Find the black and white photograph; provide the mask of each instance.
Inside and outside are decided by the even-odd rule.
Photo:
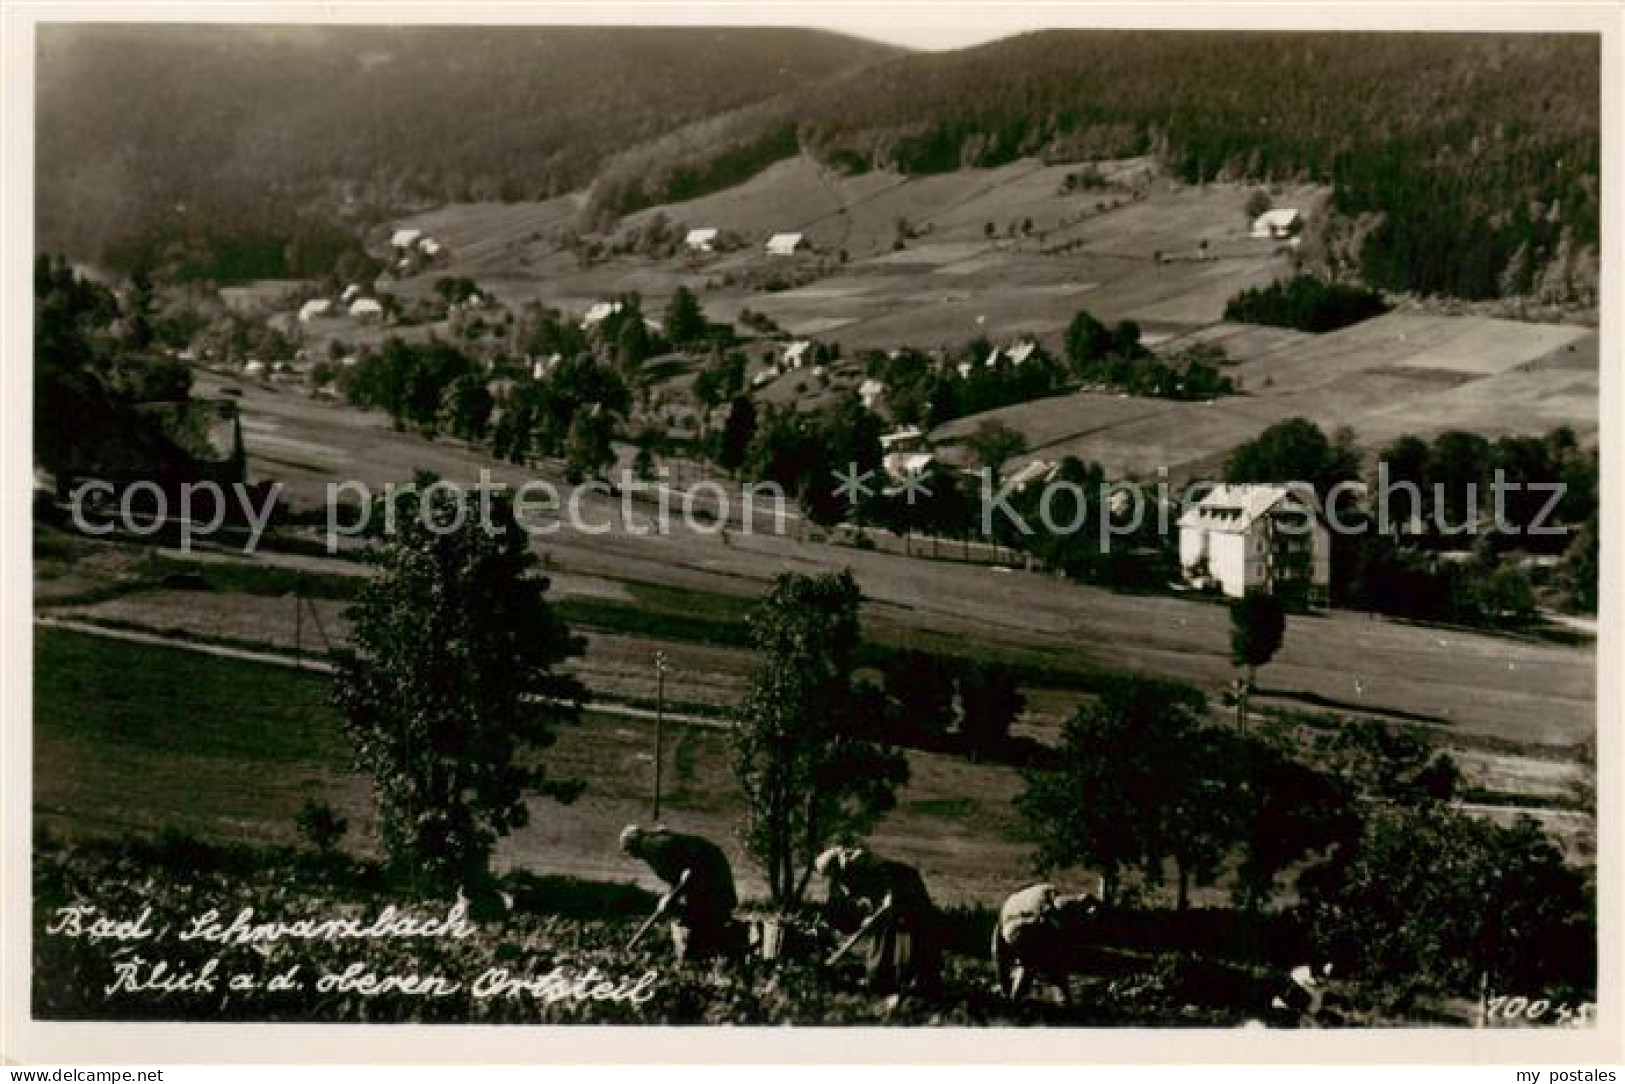
[[[1601,555],[1617,385],[1615,206],[1604,207],[1605,92],[1619,14],[1480,28],[1471,17],[1387,29],[1092,19],[1089,5],[953,12],[806,6],[693,23],[665,4],[641,20],[369,9],[348,21],[312,8],[38,14],[28,24],[27,196],[8,236],[8,327],[9,427],[32,471],[30,510],[16,503],[7,713],[12,869],[8,939],[26,944],[8,1017],[38,1024],[614,1025],[630,1050],[644,1029],[871,1028],[1139,1034],[1145,1060],[1176,1032],[1599,1035],[1616,840],[1599,816],[1620,750]]]

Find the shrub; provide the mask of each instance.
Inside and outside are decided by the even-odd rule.
[[[296,826],[301,837],[320,854],[327,855],[334,851],[348,830],[348,820],[338,816],[335,810],[327,803],[308,799],[301,808],[296,821]]]
[[[1245,290],[1229,301],[1224,312],[1225,320],[1285,327],[1308,332],[1327,332],[1357,323],[1388,311],[1388,306],[1377,293],[1368,289],[1323,281],[1309,275],[1300,275],[1291,279]]]

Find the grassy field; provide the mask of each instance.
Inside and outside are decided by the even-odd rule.
[[[315,674],[42,628],[36,634],[34,801],[36,822],[61,836],[147,834],[174,827],[222,844],[281,845],[296,842],[295,817],[307,799],[327,801],[351,822],[350,848],[373,853],[369,784],[349,769],[349,746],[336,715],[326,704],[327,679]],[[586,794],[570,806],[534,800],[532,824],[503,842],[498,864],[538,872],[654,884],[641,866],[618,855],[614,841],[622,825],[648,817],[652,780],[653,723],[589,713],[579,725],[566,727],[548,759],[551,771],[587,782]],[[997,901],[999,890],[1026,877],[1025,849],[1015,838],[1011,800],[1020,786],[1014,770],[939,756],[911,754],[912,779],[896,811],[873,837],[876,848],[920,864],[944,901]],[[707,834],[728,849],[746,893],[759,894],[764,887],[732,837],[741,810],[728,765],[724,733],[674,725],[666,743],[664,819],[674,828]]]
[[[626,256],[588,267],[558,247],[553,234],[574,222],[581,200],[573,195],[541,203],[448,205],[397,224],[422,229],[448,244],[450,263],[390,286],[404,296],[420,296],[442,274],[468,274],[509,305],[540,299],[569,311],[581,311],[597,299],[635,290],[644,296],[646,311],[657,312],[680,283],[696,289],[712,315],[732,321],[745,306],[765,312],[794,334],[814,334],[840,341],[845,348],[956,345],[979,334],[1058,333],[1080,305],[1109,319],[1134,318],[1158,333],[1177,333],[1219,319],[1225,301],[1241,288],[1270,281],[1289,265],[1276,244],[1249,239],[1243,205],[1251,189],[1243,186],[1186,187],[1151,178],[1144,160],[1101,163],[1103,174],[1126,179],[1103,190],[1066,191],[1063,180],[1079,167],[1022,160],[998,168],[913,177],[881,171],[842,177],[801,158],[779,162],[734,188],[686,202],[654,207],[626,218],[620,237],[661,215],[673,225],[718,227],[745,238],[745,248],[696,259],[685,254],[666,261]],[[758,294],[726,282],[792,266],[761,253],[768,234],[800,230],[822,254],[847,256],[838,273],[795,289]],[[1312,212],[1325,197],[1319,188],[1283,189],[1277,200]],[[1154,254],[1194,254],[1205,240],[1209,259],[1157,262]],[[902,223],[911,236],[901,251],[893,250]]]
[[[1542,434],[1559,425],[1571,425],[1584,441],[1595,441],[1598,431],[1597,332],[1578,327],[1527,324],[1482,317],[1449,317],[1410,312],[1396,312],[1321,336],[1220,324],[1166,343],[1164,350],[1199,341],[1218,343],[1237,364],[1229,370],[1245,394],[1207,402],[1185,403],[1129,398],[1110,393],[1086,392],[1030,402],[954,421],[932,435],[937,441],[954,442],[991,417],[1022,431],[1028,439],[1029,455],[1052,459],[1071,454],[1101,463],[1110,474],[1150,476],[1163,467],[1176,479],[1216,471],[1229,451],[1268,425],[1290,417],[1307,417],[1329,430],[1348,425],[1369,452],[1408,432],[1427,438],[1449,429],[1467,429],[1491,438],[1510,433]]]

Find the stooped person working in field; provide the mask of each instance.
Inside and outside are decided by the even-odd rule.
[[[1080,949],[1100,908],[1099,900],[1089,894],[1061,895],[1053,884],[1037,883],[1011,894],[1003,904],[992,937],[992,958],[1001,992],[1012,1002],[1019,1001],[1038,977],[1057,987],[1066,1003],[1071,1005],[1070,980]]]
[[[644,861],[669,888],[654,911],[628,947],[635,945],[658,918],[668,915],[675,956],[679,963],[729,954],[740,940],[733,913],[738,901],[730,864],[720,848],[702,837],[672,832],[662,827],[647,829],[632,824],[620,833],[621,851]]]
[[[827,916],[833,928],[849,932],[849,937],[832,961],[862,941],[868,980],[874,991],[899,994],[912,990],[925,993],[934,992],[940,977],[941,948],[937,914],[919,871],[903,863],[880,858],[861,848],[833,847],[818,856],[814,870],[828,883]]]

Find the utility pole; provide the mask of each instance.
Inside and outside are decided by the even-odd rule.
[[[667,669],[667,658],[664,652],[657,651],[654,656],[657,684],[657,704],[656,739],[654,761],[653,821],[658,824],[660,819],[664,734],[663,718],[664,680]]]

